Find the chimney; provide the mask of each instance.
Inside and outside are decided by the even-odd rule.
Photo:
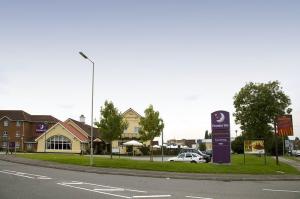
[[[80,122],[85,124],[85,117],[86,116],[82,115],[80,117]]]

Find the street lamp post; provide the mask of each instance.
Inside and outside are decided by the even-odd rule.
[[[93,61],[88,58],[84,53],[80,52],[79,53],[83,58],[87,59],[91,62],[93,67],[92,70],[92,99],[91,116],[91,139],[90,156],[90,164],[92,167],[93,163],[93,105],[94,89],[94,65],[95,65]]]
[[[164,148],[163,142],[164,144],[163,134],[163,130],[162,133],[162,143],[161,152],[162,158],[162,162],[164,162],[164,153],[163,146]]]

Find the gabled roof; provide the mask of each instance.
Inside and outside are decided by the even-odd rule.
[[[4,117],[6,117],[11,120],[30,121],[31,119],[31,115],[24,111],[20,110],[0,110],[0,119]]]
[[[61,126],[74,136],[79,140],[82,142],[87,142],[90,140],[79,131],[74,127],[73,126],[66,123],[60,121],[60,122],[57,123],[45,132],[42,134],[37,138],[34,140],[36,141],[38,140],[54,128],[55,128],[55,126],[59,125]]]
[[[89,139],[85,136],[79,131],[74,127],[71,125],[61,122],[58,122],[62,125],[70,132],[81,141],[83,142],[87,142],[88,140]]]
[[[131,108],[130,108],[121,114],[123,115],[123,116],[129,112],[132,112],[136,114],[137,116],[142,117],[141,115]]]
[[[5,117],[9,119],[9,120],[16,121],[20,121],[37,122],[44,122],[57,123],[59,120],[56,118],[50,115],[31,115],[26,112],[22,110],[0,110],[0,119],[1,119]]]
[[[84,131],[90,136],[91,134],[91,126],[81,122],[73,119],[71,118],[70,118],[66,121],[71,120],[73,122],[80,128]],[[98,128],[94,128],[93,126],[93,137],[99,137],[100,139],[100,132]]]

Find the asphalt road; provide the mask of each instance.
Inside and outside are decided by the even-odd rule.
[[[153,178],[111,175],[104,175],[89,173],[38,167],[0,161],[0,198],[3,199],[42,199],[57,199],[61,198],[66,199],[87,199],[140,198],[179,198],[222,199],[270,198],[274,199],[279,198],[300,198],[300,181],[235,181],[229,182],[215,181],[204,181],[186,180],[162,178]]]

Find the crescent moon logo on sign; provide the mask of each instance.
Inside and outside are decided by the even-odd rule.
[[[42,123],[40,126],[41,131],[42,130],[44,129],[44,125]]]
[[[216,120],[216,122],[221,123],[223,123],[225,119],[225,115],[222,113],[220,113],[221,118],[220,116],[220,118]]]

